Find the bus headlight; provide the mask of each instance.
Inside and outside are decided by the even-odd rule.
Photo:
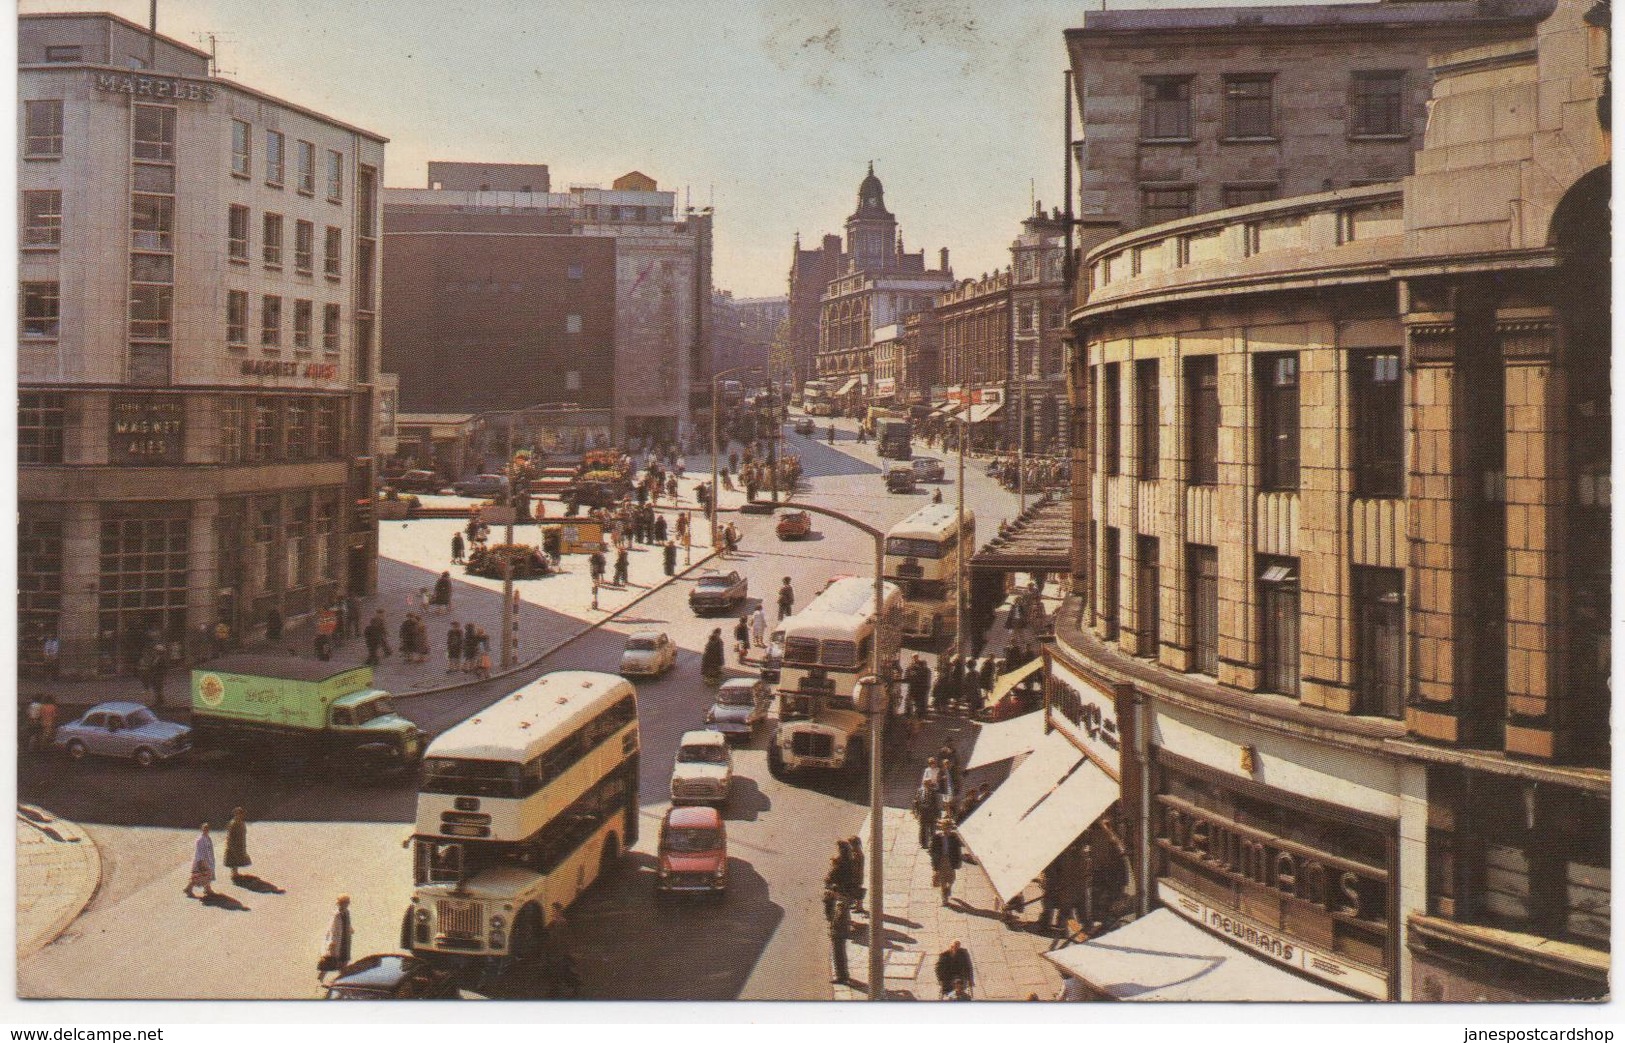
[[[430,910],[426,907],[421,907],[416,910],[416,920],[421,924],[426,924],[430,921],[431,915]]]
[[[490,927],[493,934],[498,933],[504,930],[506,925],[506,921],[504,917],[499,914],[491,916]]]

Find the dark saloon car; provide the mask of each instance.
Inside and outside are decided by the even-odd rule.
[[[454,976],[415,956],[394,953],[370,955],[355,961],[343,968],[336,977],[326,983],[326,998],[330,1000],[391,1000],[406,999],[453,1000],[461,998]]]
[[[480,474],[453,484],[453,490],[456,496],[491,499],[508,495],[508,480],[505,476],[496,474]]]
[[[398,492],[409,493],[438,493],[445,484],[439,475],[429,470],[410,470],[398,475],[386,478],[384,484]]]
[[[750,739],[756,725],[765,718],[771,696],[769,684],[760,678],[738,677],[729,679],[720,686],[714,703],[706,715],[706,729],[722,733],[730,741]]]
[[[916,474],[913,468],[907,465],[892,468],[885,474],[885,483],[888,493],[914,493],[917,482]]]
[[[708,612],[733,610],[748,600],[748,581],[736,571],[725,573],[708,573],[701,576],[690,591],[689,600],[691,610],[698,614],[704,614]]]

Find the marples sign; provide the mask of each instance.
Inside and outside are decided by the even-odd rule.
[[[114,395],[110,409],[110,451],[113,462],[135,464],[179,463],[182,459],[185,407],[180,397],[159,396]]]
[[[241,374],[247,376],[302,377],[309,379],[328,380],[337,377],[337,363],[302,362],[259,359],[246,359],[241,362]]]
[[[211,102],[218,96],[218,89],[210,85],[143,75],[99,73],[95,77],[95,86],[100,91],[169,100]]]

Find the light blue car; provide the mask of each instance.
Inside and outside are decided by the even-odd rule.
[[[148,767],[186,752],[191,746],[191,727],[161,720],[142,704],[131,702],[109,702],[96,705],[77,720],[58,727],[53,744],[77,761],[90,754],[129,758],[143,767]]]

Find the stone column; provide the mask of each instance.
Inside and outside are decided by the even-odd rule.
[[[1191,669],[1191,649],[1186,546],[1189,532],[1186,507],[1188,480],[1186,447],[1189,410],[1182,338],[1175,337],[1159,365],[1159,402],[1163,418],[1160,440],[1158,516],[1155,527],[1158,534],[1161,565],[1159,572],[1161,648],[1156,652],[1159,664],[1183,672]]]
[[[61,578],[61,613],[58,626],[60,672],[65,677],[93,677],[97,671],[99,656],[98,646],[100,571],[100,504],[77,502],[62,505],[63,567]]]
[[[1219,682],[1249,691],[1257,691],[1262,678],[1255,569],[1257,474],[1255,404],[1253,400],[1252,358],[1244,337],[1237,337],[1217,359],[1219,407],[1217,514],[1215,536],[1218,553],[1219,626]]]
[[[1333,329],[1315,323],[1313,337],[1325,340],[1316,346],[1306,343],[1299,355],[1300,405],[1300,464],[1299,513],[1294,550],[1300,561],[1300,702],[1345,714],[1355,709],[1352,682],[1353,637],[1350,606],[1348,537],[1352,454],[1349,444],[1349,390],[1347,357]]]

